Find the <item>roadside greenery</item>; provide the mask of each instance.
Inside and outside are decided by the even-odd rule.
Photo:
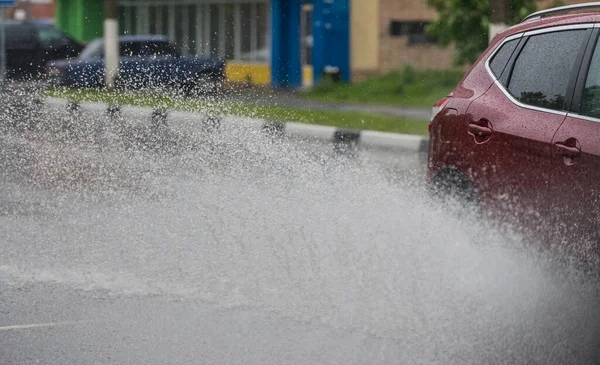
[[[338,84],[327,81],[322,82],[310,90],[304,93],[305,97],[316,100],[336,102],[352,102],[382,104],[430,108],[436,101],[445,96],[455,87],[465,72],[458,70],[418,70],[408,66],[401,70],[393,71],[385,75],[350,84]]]
[[[52,88],[46,92],[46,96],[77,101],[100,102],[112,105],[121,105],[144,106],[180,111],[210,113],[263,119],[278,122],[293,122],[324,125],[347,129],[372,130],[386,132],[424,135],[428,133],[427,123],[419,120],[401,119],[377,115],[346,111],[328,111],[260,105],[221,100],[211,100],[199,98],[185,98],[155,93],[137,92],[125,92],[89,89]]]
[[[472,64],[483,51],[487,48],[489,39],[489,28],[491,9],[490,0],[470,0],[466,1],[446,0],[427,0],[427,4],[437,11],[437,19],[427,27],[428,34],[442,46],[456,45],[454,60],[456,65]],[[519,23],[523,18],[536,10],[537,0],[508,0],[510,11],[510,25]],[[548,7],[552,7],[564,5],[563,0],[553,0]]]

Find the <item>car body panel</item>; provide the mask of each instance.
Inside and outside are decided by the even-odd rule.
[[[565,243],[567,251],[588,257],[588,253],[600,254],[600,190],[597,183],[600,179],[600,118],[587,118],[573,113],[577,92],[581,87],[581,70],[591,47],[595,47],[600,25],[600,13],[559,16],[527,22],[512,27],[497,35],[449,96],[445,106],[431,121],[427,179],[429,183],[437,176],[450,169],[457,171],[472,184],[487,214],[503,222],[508,220],[523,225],[543,243]],[[502,75],[494,75],[487,63],[502,43],[512,38],[522,38],[507,64],[512,66],[530,36],[572,28],[585,29],[577,43],[579,50],[572,69],[566,72],[569,79],[562,108],[552,109],[517,102],[500,80]],[[553,77],[547,73],[538,77]]]
[[[572,237],[574,243],[581,243],[591,239],[598,242],[600,235],[598,229],[600,222],[600,120],[586,119],[580,116],[568,115],[553,138],[552,142],[553,148],[550,160],[551,166],[548,170],[551,172],[549,181],[550,189],[549,194],[554,202],[553,211],[549,218],[554,218],[553,224]],[[561,145],[577,149],[581,152],[572,155],[557,147]]]

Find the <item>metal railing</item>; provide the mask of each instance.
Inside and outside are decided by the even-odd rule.
[[[540,19],[540,18],[558,13],[567,12],[575,10],[587,10],[596,8],[600,9],[600,2],[591,2],[589,3],[583,3],[557,7],[539,11],[533,13],[524,18],[522,21],[523,22]]]

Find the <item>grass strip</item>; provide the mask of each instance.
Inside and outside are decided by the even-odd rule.
[[[188,98],[148,92],[128,92],[86,89],[53,88],[46,91],[46,96],[77,101],[100,102],[113,105],[124,105],[141,106],[191,112],[211,113],[263,119],[278,122],[292,122],[323,125],[355,130],[372,130],[384,132],[423,135],[427,135],[427,123],[422,121],[368,114],[360,112],[304,109],[252,104],[222,100],[213,101],[205,99]]]

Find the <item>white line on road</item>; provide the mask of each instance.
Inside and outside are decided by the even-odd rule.
[[[46,323],[30,324],[14,325],[4,326],[0,326],[0,332],[3,331],[30,329],[49,327],[55,327],[71,325],[80,324],[88,321],[65,321],[63,322],[54,322]]]

